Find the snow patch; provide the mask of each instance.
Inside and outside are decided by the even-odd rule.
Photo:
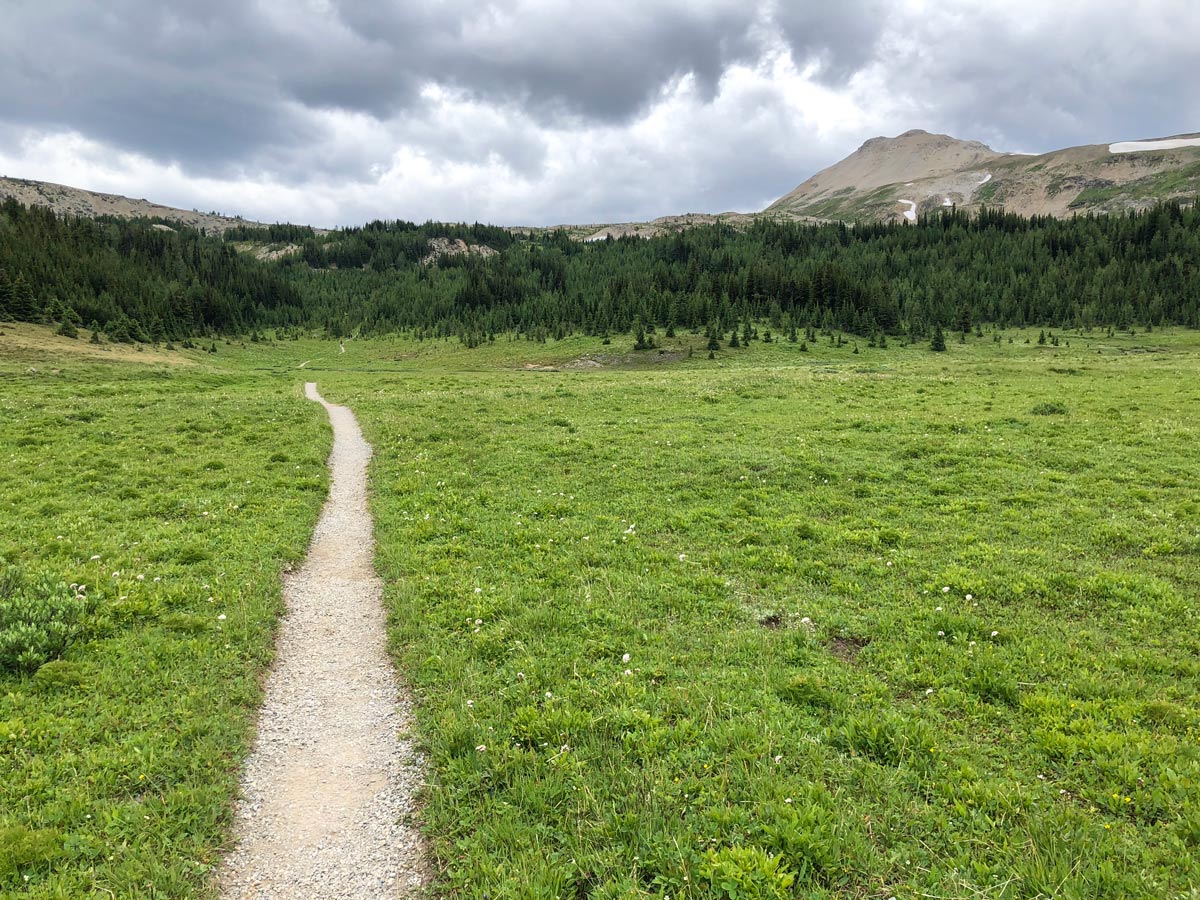
[[[917,204],[913,201],[904,199],[901,199],[896,202],[903,204],[907,204],[909,208],[903,212],[903,216],[910,222],[915,222],[917,218],[916,208]]]
[[[942,204],[943,207],[951,207],[954,205],[953,201],[949,198],[944,198]]]
[[[1200,147],[1200,137],[1171,139],[1151,141],[1134,141],[1113,143],[1109,145],[1109,153],[1126,153],[1156,150],[1167,150],[1188,147]]]
[[[993,177],[991,173],[986,173],[982,179],[978,183],[980,186],[990,181]]]

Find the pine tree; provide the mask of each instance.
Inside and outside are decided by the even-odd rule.
[[[947,349],[943,330],[940,323],[936,324],[933,336],[931,340],[931,350],[939,352],[943,352]]]
[[[35,322],[39,316],[39,311],[34,294],[24,277],[23,273],[18,273],[11,283],[10,292],[9,308],[10,312],[17,321]]]
[[[708,338],[707,345],[707,349],[712,352],[720,349],[720,343],[717,329],[715,324],[711,322],[706,333]]]

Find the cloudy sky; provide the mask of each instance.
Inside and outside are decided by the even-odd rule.
[[[871,137],[920,128],[983,141],[999,150],[1031,151],[1200,130],[1200,5],[1193,0],[855,0],[260,0],[0,0],[0,175],[47,180],[206,210],[332,226],[379,218],[477,220],[507,225],[632,221],[683,211],[758,210]]]

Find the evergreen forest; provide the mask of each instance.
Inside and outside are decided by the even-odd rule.
[[[911,224],[812,225],[762,219],[743,230],[719,223],[649,239],[634,237],[583,242],[562,230],[522,233],[492,226],[385,221],[324,233],[302,226],[239,227],[216,236],[159,221],[71,218],[9,200],[0,205],[0,319],[58,323],[60,332],[77,337],[82,328],[115,341],[164,341],[237,334],[322,332],[332,337],[405,333],[421,338],[456,337],[471,346],[507,333],[539,340],[575,334],[654,333],[656,328],[706,331],[714,341],[740,329],[744,337],[794,340],[817,332],[927,339],[942,328],[963,333],[982,325],[1065,327],[1200,326],[1200,208],[1168,202],[1138,213],[1066,219],[1026,218],[986,208],[973,216],[950,208]],[[435,254],[434,238],[452,238],[493,253]],[[287,252],[262,261],[246,248],[282,245]]]

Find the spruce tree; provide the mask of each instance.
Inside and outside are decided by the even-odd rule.
[[[933,336],[931,340],[931,350],[939,352],[943,352],[947,349],[943,330],[940,323],[936,324]]]
[[[9,307],[11,313],[16,320],[29,322],[38,319],[39,311],[33,291],[26,281],[22,272],[18,273],[11,283]]]

